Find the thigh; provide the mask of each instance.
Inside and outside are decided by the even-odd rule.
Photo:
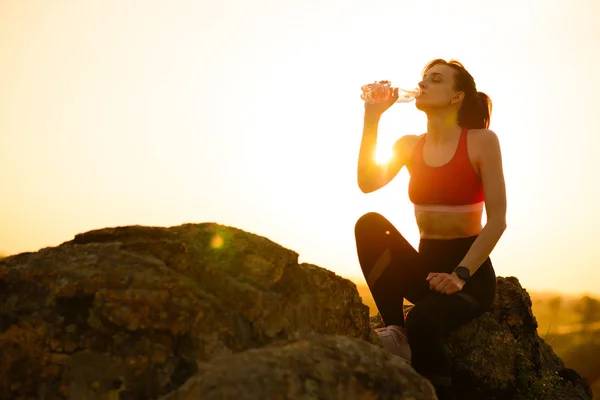
[[[423,296],[430,290],[426,280],[427,273],[423,268],[419,254],[412,246],[386,218],[376,213],[367,213],[356,222],[355,231],[357,253],[360,265],[368,285],[377,303],[379,299],[383,301],[406,298],[413,303]]]

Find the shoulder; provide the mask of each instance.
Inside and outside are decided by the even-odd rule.
[[[500,146],[499,139],[496,133],[489,129],[470,129],[468,132],[468,138],[467,136],[469,147],[472,148],[477,153],[481,155],[488,155],[491,153],[498,153],[500,150]]]
[[[405,160],[409,159],[419,141],[421,140],[424,134],[418,135],[405,135],[401,137],[395,142],[394,147],[394,151],[399,155]]]
[[[499,140],[497,134],[493,131],[489,129],[470,129],[468,132],[468,140],[473,142],[481,146],[495,146],[499,145]]]
[[[418,135],[405,135],[399,138],[394,145],[394,148],[399,151],[412,150],[421,139],[423,138],[425,134]]]
[[[469,131],[468,141],[469,153],[476,165],[482,168],[486,165],[502,165],[502,157],[499,140],[497,135],[494,131],[487,129],[473,129]]]

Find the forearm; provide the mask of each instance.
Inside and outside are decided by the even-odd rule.
[[[499,240],[506,228],[505,222],[501,220],[493,221],[488,221],[480,233],[459,265],[468,267],[471,277],[489,256]]]
[[[372,115],[368,113],[365,113],[362,139],[359,154],[357,169],[357,175],[359,186],[366,179],[368,179],[369,169],[374,165],[375,159],[375,152],[376,148],[378,127],[380,116],[378,115]]]

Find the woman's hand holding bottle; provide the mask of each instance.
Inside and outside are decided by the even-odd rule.
[[[392,88],[389,81],[380,81],[372,84],[365,85],[361,88],[363,92],[361,97],[364,101],[365,112],[375,116],[379,116],[392,106],[399,98],[398,92],[398,88]]]
[[[370,115],[379,116],[395,103],[404,103],[412,101],[420,94],[420,89],[416,88],[412,90],[408,90],[392,87],[390,81],[380,81],[364,85],[361,87],[362,91],[361,98],[365,103],[365,112]]]

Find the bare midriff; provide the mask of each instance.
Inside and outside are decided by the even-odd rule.
[[[424,211],[419,210],[415,212],[416,221],[419,229],[421,239],[451,239],[468,237],[478,235],[482,229],[482,211],[458,212]]]

